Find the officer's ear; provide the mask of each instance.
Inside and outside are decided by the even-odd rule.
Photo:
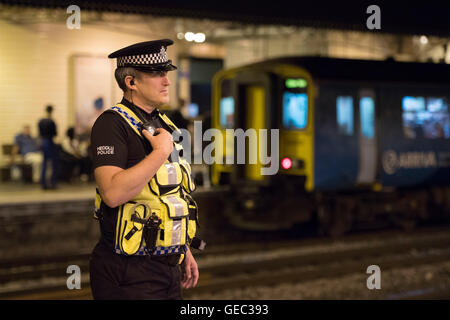
[[[135,84],[135,77],[130,75],[126,76],[124,80],[127,88],[131,90],[136,89],[134,88]]]

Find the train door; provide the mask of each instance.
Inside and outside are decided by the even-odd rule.
[[[248,86],[246,89],[246,128],[254,129],[256,134],[255,143],[249,143],[248,148],[248,158],[252,157],[256,158],[256,163],[252,164],[249,161],[245,168],[245,178],[248,180],[259,181],[263,180],[263,176],[261,174],[261,170],[262,166],[259,157],[260,151],[264,154],[266,154],[266,146],[260,143],[259,129],[265,129],[265,118],[266,114],[265,109],[265,90],[263,86],[254,86]]]
[[[377,154],[377,148],[375,127],[375,111],[376,103],[374,91],[370,89],[364,89],[359,92],[359,167],[357,179],[357,184],[370,184],[375,182],[376,176]]]
[[[243,179],[247,183],[259,183],[264,181],[265,177],[260,173],[263,165],[260,158],[261,154],[267,155],[267,145],[261,144],[260,129],[267,129],[269,117],[268,114],[268,103],[269,77],[265,74],[256,74],[252,73],[238,76],[236,83],[237,87],[237,95],[236,100],[238,103],[236,115],[236,130],[241,129],[245,132],[245,141],[244,148],[239,144],[243,141],[235,138],[234,150],[236,167],[234,179],[236,183],[240,183]],[[243,151],[245,149],[245,164],[238,163],[238,153]],[[266,136],[266,142],[271,140]]]

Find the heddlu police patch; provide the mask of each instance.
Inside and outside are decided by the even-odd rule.
[[[98,146],[97,149],[97,155],[110,155],[114,154],[114,146]]]

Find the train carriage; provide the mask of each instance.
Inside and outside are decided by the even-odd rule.
[[[226,212],[233,223],[245,228],[258,229],[273,229],[289,227],[297,223],[317,219],[322,231],[333,234],[339,234],[348,230],[357,222],[373,221],[382,216],[409,226],[435,212],[448,212],[450,205],[450,117],[449,112],[450,90],[450,66],[445,64],[397,62],[392,60],[374,61],[309,57],[290,57],[271,60],[218,72],[213,80],[212,127],[221,130],[223,139],[216,142],[216,160],[211,169],[212,184],[230,183],[234,194]],[[238,162],[239,144],[235,133],[240,129],[250,133],[245,136],[245,163]],[[269,154],[275,150],[270,134],[272,129],[278,129],[279,139],[278,154]],[[275,174],[260,174],[266,169],[280,167]],[[249,129],[255,129],[263,134],[251,135]],[[260,156],[268,154],[270,162]]]

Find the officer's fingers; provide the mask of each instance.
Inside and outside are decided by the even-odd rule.
[[[147,139],[151,142],[154,138],[150,133],[150,132],[145,129],[144,130],[143,128],[142,133],[146,139]]]
[[[190,263],[186,266],[186,285],[185,283],[186,288],[191,288],[193,284],[194,277],[193,272],[193,265],[194,264]]]
[[[192,286],[193,287],[195,287],[197,284],[199,278],[199,274],[198,267],[196,264],[193,269]]]
[[[155,132],[154,135],[164,135],[167,131],[163,128],[155,128]]]
[[[189,263],[188,262],[185,266],[185,275],[186,281],[189,281],[191,278],[191,264]]]
[[[197,264],[193,263],[191,266],[191,270],[192,274],[191,281],[189,283],[190,287],[195,287],[197,285],[198,277],[198,269]]]
[[[172,134],[170,132],[163,128],[159,128],[157,129],[160,134],[168,137],[172,137]]]
[[[197,263],[192,263],[191,266],[191,277],[188,283],[188,286],[189,288],[194,287],[197,283],[199,275],[198,274],[198,268],[196,264]]]
[[[167,130],[161,127],[159,127],[155,129],[157,131],[161,133],[169,133],[170,134]]]
[[[173,138],[171,133],[166,130],[162,128],[161,127],[160,135],[171,141],[173,141]]]

